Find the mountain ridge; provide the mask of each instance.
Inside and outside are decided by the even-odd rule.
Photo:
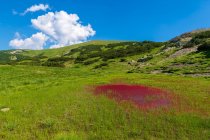
[[[72,67],[85,66],[93,70],[98,69],[115,66],[122,65],[126,66],[128,73],[134,72],[141,73],[163,73],[170,74],[193,75],[199,75],[210,76],[210,30],[208,29],[204,29],[185,33],[170,40],[166,42],[162,42],[144,41],[140,42],[134,41],[108,41],[96,40],[57,49],[50,49],[33,51],[31,50],[12,50],[0,51],[0,65],[33,65],[37,66],[60,67]]]

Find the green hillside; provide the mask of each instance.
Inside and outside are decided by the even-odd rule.
[[[125,65],[129,68],[127,72],[154,73],[160,73],[186,75],[209,76],[210,72],[210,52],[209,48],[210,40],[210,30],[202,30],[183,34],[167,42],[153,42],[149,41],[137,42],[104,41],[92,41],[71,46],[61,48],[57,49],[50,49],[35,51],[26,50],[22,50],[0,51],[0,62],[1,64],[45,66],[52,67],[70,67],[79,65],[84,66],[89,66],[93,68],[99,68],[104,66],[113,65]]]
[[[206,140],[210,139],[210,109],[209,111],[210,91],[210,31],[205,30],[183,34],[167,42],[159,42],[145,41],[141,42],[115,41],[92,41],[62,48],[56,49],[49,49],[36,51],[26,50],[16,50],[0,51],[0,139],[5,140],[13,140],[17,139],[24,140],[103,140],[160,140],[164,139],[171,140]],[[94,89],[98,85],[117,84],[140,85],[159,89],[166,92],[170,99],[170,104],[162,107],[152,108],[146,110],[139,108],[132,101],[126,100],[119,101],[106,95],[95,96]],[[145,98],[148,102],[155,99],[152,95]]]

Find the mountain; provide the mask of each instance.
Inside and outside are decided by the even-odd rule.
[[[88,42],[56,49],[50,49],[34,51],[28,50],[14,50],[0,51],[0,140],[13,140],[18,139],[29,140],[33,139],[40,140],[68,140],[119,140],[138,140],[142,139],[149,140],[163,139],[175,140],[180,139],[205,140],[209,139],[210,125],[210,112],[209,108],[210,94],[210,30],[200,30],[183,34],[172,39],[166,42],[159,42],[145,41],[141,42],[111,41],[92,41]]]
[[[5,65],[31,65],[53,67],[72,67],[85,66],[93,70],[104,68],[122,66],[126,67],[128,73],[160,73],[185,75],[202,76],[210,76],[210,29],[204,30],[198,30],[191,32],[185,33],[170,40],[166,42],[154,42],[150,41],[136,42],[114,41],[92,41],[70,46],[65,47],[57,49],[50,49],[34,51],[30,50],[16,50],[0,51],[0,64]]]

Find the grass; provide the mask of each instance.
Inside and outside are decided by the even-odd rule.
[[[184,44],[188,47],[198,43],[202,46],[202,43],[209,40],[209,33],[199,35],[196,40],[196,34],[186,34],[166,43],[144,42],[97,41],[93,41],[57,49],[34,51],[27,50],[14,52],[14,50],[8,51],[0,51],[0,90],[0,139],[7,140],[19,139],[23,140],[34,139],[77,140],[83,139],[98,140],[127,139],[131,140],[138,139],[191,139],[196,139],[203,140],[210,139],[210,112],[209,108],[210,102],[210,77],[209,79],[210,67],[209,46],[204,43],[202,49],[196,52],[174,58],[169,57],[180,49],[179,43]],[[123,82],[131,84],[138,84],[160,88],[169,92],[173,98],[173,104],[169,109],[143,110],[138,109],[132,104],[128,102],[122,102],[118,103],[103,96],[93,96],[91,89],[96,85],[108,84],[114,82]],[[181,42],[185,37],[190,35],[194,39],[188,42]],[[206,77],[187,77],[188,73],[193,76],[200,75]],[[152,74],[150,73],[160,72],[166,74]],[[40,67],[41,65],[49,67]]]
[[[37,51],[27,50],[20,50],[0,51],[0,64],[5,65],[22,65],[35,66],[58,67],[73,67],[76,65],[81,67],[86,66],[96,70],[97,69],[105,69],[109,64],[111,68],[115,65],[119,66],[119,63],[121,63],[120,67],[128,67],[126,72],[131,73],[135,72],[138,73],[162,73],[178,75],[182,75],[201,76],[206,77],[210,75],[210,60],[208,46],[205,42],[203,45],[203,41],[198,41],[200,42],[198,51],[191,53],[178,56],[175,58],[171,56],[178,51],[182,51],[183,48],[174,44],[186,44],[178,42],[177,43],[163,42],[152,42],[146,41],[140,42],[106,41],[92,41],[56,49],[36,50]],[[209,40],[208,36],[200,34],[205,37],[201,39],[205,41]],[[187,42],[190,44],[193,42],[189,41]],[[187,47],[196,47],[190,45]],[[190,36],[194,37],[194,33]]]
[[[163,75],[157,75],[130,73],[126,73],[127,69],[124,65],[116,66],[114,62],[108,66],[104,67],[99,70],[93,69],[89,66],[84,67],[79,64],[71,68],[56,68],[25,66],[0,66],[0,109],[5,108],[10,108],[9,112],[0,112],[0,139],[48,139],[63,140],[68,139],[72,140],[87,139],[121,139],[198,139],[202,140],[210,139],[210,113],[209,108],[210,78],[198,78]],[[145,112],[137,109],[129,103],[117,103],[102,96],[93,96],[89,87],[94,85],[104,84],[118,81],[123,81],[132,84],[141,84],[161,88],[169,91],[173,94],[177,95],[181,100],[176,102],[176,106],[168,111],[163,110],[149,111]]]

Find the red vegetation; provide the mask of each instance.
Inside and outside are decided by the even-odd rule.
[[[166,107],[170,105],[171,101],[168,93],[167,92],[160,89],[154,88],[138,85],[124,85],[126,84],[113,85],[109,84],[111,85],[105,85],[97,86],[94,91],[94,94],[97,95],[105,95],[110,98],[120,102],[121,101],[128,101],[133,103],[142,109],[148,109],[153,108]]]

